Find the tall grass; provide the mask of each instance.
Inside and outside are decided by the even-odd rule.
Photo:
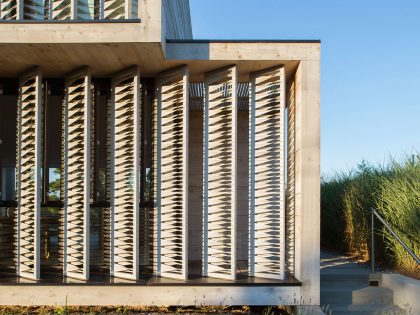
[[[369,259],[370,253],[370,209],[375,208],[415,253],[420,257],[420,159],[408,157],[401,162],[391,160],[383,165],[374,165],[363,162],[350,172],[337,174],[321,181],[321,244],[323,248],[341,249],[341,251],[353,254],[362,259]],[[376,251],[376,258],[388,265],[406,270],[411,273],[420,271],[413,259],[405,251],[395,238],[382,226],[378,222],[377,226]]]
[[[379,194],[376,200],[376,207],[382,215],[385,220],[390,224],[398,235],[419,258],[420,254],[420,161],[407,160],[402,163],[392,162],[391,175],[381,180]],[[410,271],[415,271],[418,267],[413,259],[387,230],[381,229],[389,256],[392,260],[393,265],[402,267]]]
[[[341,251],[346,245],[343,227],[345,224],[345,219],[343,210],[344,208],[344,198],[346,189],[352,178],[351,174],[342,172],[343,173],[337,173],[329,177],[323,177],[321,180],[321,248],[337,251]]]

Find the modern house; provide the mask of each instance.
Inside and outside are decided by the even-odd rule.
[[[320,173],[319,169],[320,41],[262,40],[193,40],[188,0],[1,0],[0,8],[0,305],[58,305],[274,305],[319,304],[319,283]]]

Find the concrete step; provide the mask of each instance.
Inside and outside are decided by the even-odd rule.
[[[353,304],[348,306],[348,311],[351,312],[346,314],[352,314],[375,315],[408,315],[407,312],[403,309],[397,306],[393,305],[370,304],[364,305],[357,305]],[[338,313],[338,314],[343,315],[343,313]],[[333,313],[333,315],[337,314],[335,313]]]
[[[344,281],[363,281],[366,283],[370,282],[369,281],[369,273],[346,272],[345,272],[328,272],[320,275],[320,280],[325,282],[328,281],[339,281],[337,280]]]
[[[355,290],[352,293],[352,304],[357,305],[365,304],[374,305],[393,305],[393,291],[387,288],[379,287],[366,287],[361,289]]]
[[[326,289],[333,288],[337,288],[344,287],[351,291],[363,288],[369,285],[368,281],[358,280],[347,280],[335,279],[337,280],[332,280],[324,281],[326,280],[320,282],[321,290]]]
[[[347,305],[352,303],[352,290],[346,289],[348,288],[334,287],[330,287],[328,288],[322,288],[320,294],[320,299],[321,305],[339,304],[343,304]]]

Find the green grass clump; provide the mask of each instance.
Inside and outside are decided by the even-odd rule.
[[[383,165],[374,165],[363,162],[354,170],[344,173],[337,174],[327,179],[323,179],[321,183],[321,246],[326,249],[334,249],[353,254],[362,259],[370,259],[370,209],[375,208],[380,214],[415,253],[420,257],[420,157],[408,157],[401,162],[393,160]],[[414,260],[406,252],[394,237],[377,221],[376,226],[376,257],[378,261],[407,271],[411,274],[420,271]]]

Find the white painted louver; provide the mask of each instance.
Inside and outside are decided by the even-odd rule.
[[[237,67],[230,67],[205,74],[204,134],[204,171],[203,208],[204,212],[203,239],[203,276],[232,279],[236,279],[236,213],[237,185],[236,180],[237,172]]]
[[[51,0],[50,9],[51,10],[50,15],[52,19],[61,20],[73,19],[74,20],[93,20],[95,17],[95,0]]]
[[[103,11],[102,15],[104,19],[128,19],[132,18],[132,10],[133,0],[103,0]]]
[[[89,68],[82,68],[66,77],[65,92],[64,155],[64,214],[65,218],[64,237],[64,275],[68,277],[84,280],[89,279],[89,228],[90,206],[90,135],[91,91],[91,77]]]
[[[18,247],[17,255],[18,265],[18,275],[25,278],[34,279],[39,279],[40,273],[40,209],[41,197],[40,192],[41,166],[42,120],[42,76],[40,68],[36,67],[20,77],[19,90],[18,117],[17,170],[17,192],[18,214],[18,227],[17,231]]]
[[[19,0],[1,0],[0,3],[0,18],[4,20],[14,20],[18,19],[18,14],[19,10],[18,5],[19,7]]]
[[[295,97],[295,83],[293,82],[289,89],[287,125],[287,184],[285,228],[286,226],[286,270],[288,273],[293,275],[295,272],[295,169],[296,171],[295,162],[296,154],[295,153],[295,130],[296,126],[295,121],[296,114]]]
[[[189,85],[188,68],[185,66],[161,75],[158,81],[158,105],[157,109],[158,151],[157,181],[158,218],[157,273],[164,277],[187,279],[188,275],[188,157],[188,123],[189,111],[188,102],[189,96],[188,89]]]
[[[72,14],[72,1],[70,0],[49,0],[52,1],[50,6],[51,10],[50,15],[52,19],[57,20],[66,20],[71,18]]]
[[[140,158],[140,134],[141,126],[140,113],[141,109],[140,100],[140,74],[138,66],[113,75],[112,82],[112,106],[111,111],[113,115],[111,130],[111,144],[113,155],[111,159],[111,170],[113,170],[111,177],[111,272],[115,277],[137,280],[139,276],[139,252],[138,248],[139,230]]]
[[[280,67],[250,74],[250,111],[249,115],[250,123],[249,134],[250,143],[249,152],[250,156],[249,189],[250,242],[249,247],[249,272],[251,276],[275,279],[284,279],[285,250],[284,241],[285,230],[284,226],[285,206],[285,190],[284,139],[285,85],[284,68]]]

